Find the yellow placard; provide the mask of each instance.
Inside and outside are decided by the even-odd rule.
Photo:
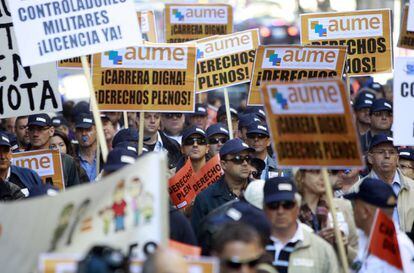
[[[410,49],[414,49],[414,32],[412,31],[408,31],[407,28],[409,6],[407,5],[406,5],[403,10],[403,14],[401,22],[400,34],[398,42],[398,47],[403,48]]]
[[[47,183],[52,185],[60,190],[64,190],[65,188],[61,159],[61,156],[59,150],[35,150],[33,151],[29,151],[17,153],[13,153],[13,165],[28,168],[36,172],[42,179],[43,183]]]
[[[138,47],[130,47],[93,55],[93,83],[96,97],[100,110],[107,111],[140,111],[157,112],[161,111],[168,112],[194,112],[196,48],[190,45],[180,44],[148,44]]]
[[[197,84],[196,89],[198,93],[248,82],[250,81],[256,50],[260,42],[259,40],[258,29],[238,32],[228,35],[195,41],[197,46]]]
[[[168,43],[179,43],[204,38],[213,35],[223,35],[233,33],[233,11],[231,6],[226,4],[215,4],[165,4],[165,41]]]
[[[259,46],[254,66],[252,79],[250,85],[248,100],[248,105],[262,105],[260,93],[260,86],[262,82],[269,81],[291,81],[318,78],[341,78],[344,70],[346,55],[346,47],[342,46],[314,46],[283,45],[279,46]]]
[[[391,11],[388,9],[380,9],[378,10],[367,10],[348,12],[341,12],[310,14],[301,14],[301,42],[305,45],[309,44],[316,45],[343,45],[347,46],[347,51],[348,75],[366,75],[378,73],[392,72],[392,51],[391,24]]]
[[[353,167],[359,167],[363,166],[359,140],[352,115],[345,86],[341,80],[333,79],[325,80],[310,80],[299,82],[267,82],[263,84],[261,89],[269,127],[277,157],[278,164],[282,167],[332,167],[336,168]]]

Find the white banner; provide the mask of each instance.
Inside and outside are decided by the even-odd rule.
[[[84,255],[93,245],[104,244],[120,249],[125,253],[131,250],[134,258],[144,259],[147,251],[152,251],[156,244],[167,245],[168,235],[168,202],[166,178],[166,158],[164,154],[153,153],[145,156],[132,165],[97,183],[74,187],[54,197],[45,197],[0,204],[0,224],[1,228],[0,239],[0,256],[1,272],[27,273],[35,270],[40,253],[77,253]]]
[[[42,113],[53,112],[62,110],[61,99],[58,89],[58,81],[55,63],[24,67],[17,50],[17,46],[12,19],[8,14],[9,9],[2,0],[4,6],[0,7],[0,98],[0,117],[5,118]]]
[[[410,113],[414,107],[414,57],[396,57],[394,64],[395,64],[394,73],[394,84],[393,88],[394,92],[394,99],[393,101],[394,105],[393,109],[394,113],[393,129],[394,145],[414,145],[414,116]]]
[[[414,33],[414,0],[410,0],[409,7],[408,17],[407,24],[407,30],[409,31],[413,31]]]
[[[135,7],[133,0],[102,1],[90,0],[9,0],[10,9],[16,29],[16,35],[21,56],[24,66],[60,60],[139,44],[142,42],[142,38],[136,15]]]

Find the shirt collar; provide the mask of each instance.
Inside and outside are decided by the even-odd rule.
[[[157,140],[155,144],[154,149],[155,152],[162,151],[163,147],[163,142],[161,138],[161,136],[158,130],[157,132]]]
[[[401,182],[400,177],[398,173],[398,171],[396,171],[393,179],[393,184],[396,183],[401,186]],[[372,170],[372,178],[380,179],[379,178],[379,177],[374,170],[373,172]]]
[[[299,220],[297,220],[297,229],[294,235],[286,244],[289,243],[296,243],[300,241],[304,242],[304,235],[303,230],[301,224]],[[277,238],[273,236],[270,236],[271,240],[275,243],[282,244],[282,242]]]

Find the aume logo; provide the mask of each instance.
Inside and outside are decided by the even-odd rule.
[[[337,39],[346,38],[383,36],[383,18],[382,14],[354,14],[356,15],[342,16],[328,17],[312,18],[308,19],[308,27],[309,41],[318,40]]]
[[[407,62],[405,67],[404,70],[405,71],[407,75],[414,75],[414,62]]]
[[[123,49],[108,51],[101,55],[101,66],[108,68],[117,68],[121,67],[126,68],[168,68],[183,69],[187,68],[187,58],[188,48],[184,47],[168,46],[141,46],[139,47],[130,47]]]
[[[334,114],[343,113],[344,111],[340,90],[338,85],[333,82],[314,82],[310,83],[292,84],[267,85],[267,90],[270,100],[271,109],[274,114]]]
[[[269,47],[271,48],[265,48],[263,56],[262,68],[269,69],[318,69],[335,70],[337,63],[339,53],[339,49],[322,48],[294,47],[279,47],[275,48]]]
[[[178,24],[227,24],[228,20],[228,6],[176,6],[172,5],[170,8],[170,17],[171,23]]]

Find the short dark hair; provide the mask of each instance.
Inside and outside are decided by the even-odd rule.
[[[66,148],[67,154],[73,157],[75,156],[74,150],[70,141],[66,134],[59,130],[55,130],[53,137],[56,136],[60,137],[64,142],[66,146]]]
[[[247,243],[257,242],[263,248],[263,244],[259,234],[254,228],[246,224],[239,222],[231,222],[225,224],[220,228],[218,232],[213,235],[212,250],[214,252],[220,254],[223,250],[227,243],[238,241],[242,242]]]

